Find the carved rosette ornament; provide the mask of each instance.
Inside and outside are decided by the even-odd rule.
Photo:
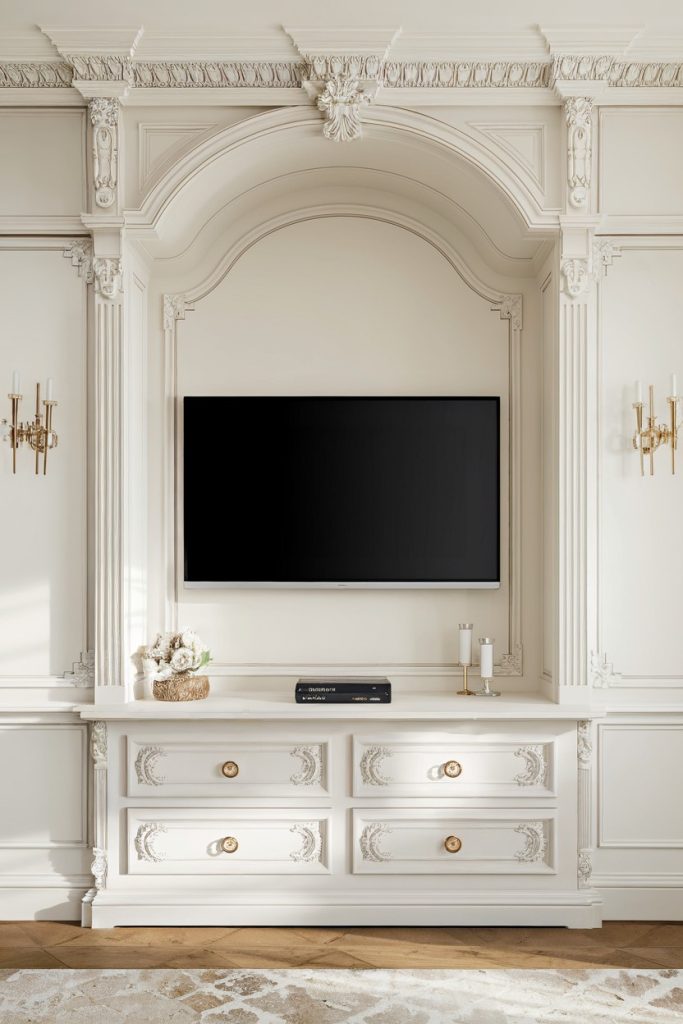
[[[520,747],[515,752],[515,756],[523,759],[525,765],[524,770],[515,776],[515,782],[520,786],[544,785],[546,781],[548,766],[545,751],[545,747],[542,743]]]
[[[521,835],[524,840],[524,847],[515,854],[516,861],[526,863],[535,863],[544,860],[547,847],[547,840],[544,823],[540,821],[523,823],[515,828],[515,832]]]
[[[301,842],[300,849],[290,852],[290,859],[297,863],[306,863],[322,860],[323,850],[323,839],[319,821],[318,822],[297,823],[290,828],[290,832],[298,836]]]
[[[291,783],[296,786],[308,786],[322,783],[322,749],[320,744],[308,746],[299,746],[290,751],[291,756],[300,760],[301,764],[300,768],[290,776]]]
[[[358,78],[347,75],[337,75],[327,81],[325,88],[317,100],[318,108],[325,113],[326,119],[323,128],[323,133],[326,138],[336,142],[346,142],[361,138],[362,132],[360,113],[362,107],[369,104],[371,98],[360,88]]]
[[[120,257],[96,257],[93,261],[93,272],[96,292],[103,298],[109,300],[115,299],[121,290],[122,270],[122,263]]]
[[[112,98],[99,97],[91,100],[89,106],[90,120],[93,127],[92,147],[93,169],[93,180],[95,192],[95,201],[98,207],[108,208],[115,204],[118,173],[118,132],[119,100]]]
[[[586,206],[591,177],[592,143],[592,113],[593,99],[586,97],[569,97],[565,102],[565,114],[568,132],[567,141],[567,179],[569,204],[575,208],[582,208]]]
[[[359,839],[359,843],[363,860],[374,862],[385,862],[392,859],[392,855],[384,850],[380,849],[380,841],[382,837],[392,832],[392,829],[386,824],[379,822],[375,822],[364,827]]]

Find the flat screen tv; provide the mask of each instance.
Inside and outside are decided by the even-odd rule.
[[[500,403],[498,397],[185,397],[183,418],[184,578],[187,587],[327,587],[426,588],[497,587],[500,580]]]

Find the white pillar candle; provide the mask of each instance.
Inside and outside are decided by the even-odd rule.
[[[642,403],[642,384],[640,380],[635,381],[635,403]]]
[[[492,639],[484,637],[479,639],[480,647],[480,674],[482,679],[489,679],[493,678],[494,651],[494,643]]]
[[[12,384],[12,394],[20,394],[20,372],[15,370],[13,373]]]
[[[459,663],[462,665],[471,665],[472,661],[472,638],[473,624],[460,623],[459,628],[460,632],[459,637]]]
[[[671,397],[677,397],[677,377],[675,373],[671,373]]]
[[[46,391],[45,400],[50,402],[53,398],[53,378],[48,377],[46,383]]]

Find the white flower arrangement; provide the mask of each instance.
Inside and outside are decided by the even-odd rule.
[[[177,674],[197,672],[211,662],[211,653],[193,630],[186,630],[180,633],[159,633],[151,646],[146,649],[143,659],[145,673],[155,680],[163,681]]]

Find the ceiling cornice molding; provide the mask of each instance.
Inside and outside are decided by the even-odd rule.
[[[66,59],[72,55],[85,56],[96,55],[131,59],[142,36],[144,30],[142,26],[119,28],[83,28],[45,27],[41,26],[41,30],[50,40],[61,55]]]
[[[4,34],[0,48],[0,104],[25,103],[21,90],[28,90],[35,103],[66,102],[64,94],[76,89],[87,101],[95,97],[116,97],[130,103],[145,102],[168,104],[260,103],[279,104],[306,103],[305,90],[314,101],[330,79],[340,76],[357,79],[366,95],[382,93],[381,102],[418,105],[477,103],[557,103],[571,96],[591,97],[596,102],[625,103],[628,94],[644,105],[655,103],[683,105],[683,29],[647,31],[639,26],[556,26],[505,33],[402,33],[399,28],[347,29],[292,28],[231,35],[158,30],[143,34],[142,28],[56,28]]]

